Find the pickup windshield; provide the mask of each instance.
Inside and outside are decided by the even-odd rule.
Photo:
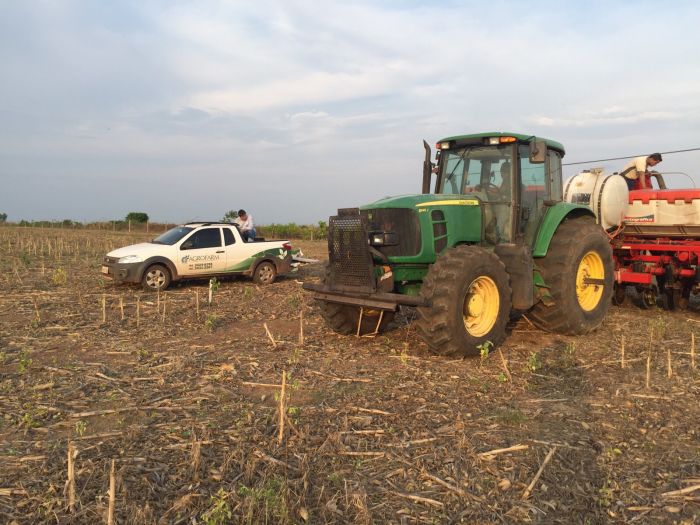
[[[157,237],[151,241],[152,243],[168,245],[173,245],[194,229],[193,227],[180,226],[171,229]]]

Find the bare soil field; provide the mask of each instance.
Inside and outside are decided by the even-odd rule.
[[[664,523],[691,524],[700,522],[700,357],[696,356],[700,327],[699,304],[681,312],[639,309],[632,294],[623,307],[613,307],[600,330],[587,337],[558,336],[537,330],[524,317],[513,322],[504,347],[480,358],[454,359],[431,356],[411,325],[412,310],[403,311],[385,335],[360,337],[336,335],[325,326],[314,302],[301,288],[301,281],[319,279],[320,265],[310,265],[263,288],[244,278],[223,280],[207,305],[208,282],[181,282],[159,296],[103,279],[99,271],[102,257],[109,249],[146,239],[143,234],[0,227],[0,523],[134,523],[138,524],[311,523],[470,523]],[[326,242],[296,242],[308,257],[325,258]]]

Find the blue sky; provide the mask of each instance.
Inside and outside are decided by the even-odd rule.
[[[220,218],[229,208],[247,208],[259,223],[282,222],[312,223],[326,218],[338,208],[363,204],[388,195],[419,192],[424,139],[431,143],[447,135],[503,129],[547,137],[565,143],[568,162],[700,147],[700,3],[680,1],[662,5],[657,2],[360,2],[262,1],[256,2],[50,1],[1,2],[0,31],[0,210],[13,219],[48,219],[105,220],[122,218],[130,211],[145,211],[157,222]],[[659,168],[690,173],[700,187],[700,152],[667,156]],[[668,177],[678,188],[690,184],[682,176]],[[597,163],[615,171],[625,162]]]

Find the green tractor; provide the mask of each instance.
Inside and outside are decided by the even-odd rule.
[[[323,316],[332,329],[343,334],[378,333],[385,329],[401,306],[416,307],[418,331],[434,353],[442,355],[477,355],[484,344],[497,346],[505,340],[508,320],[524,312],[530,321],[544,330],[565,334],[587,334],[599,326],[611,302],[613,287],[613,259],[607,236],[588,207],[562,202],[562,160],[565,148],[558,142],[520,134],[498,132],[454,136],[438,141],[435,164],[426,142],[422,194],[386,198],[359,208],[340,209],[329,221],[328,234],[329,260],[322,283],[304,285],[320,303]],[[434,192],[430,191],[435,173]]]

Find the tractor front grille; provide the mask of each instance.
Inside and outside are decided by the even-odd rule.
[[[414,210],[406,208],[378,208],[369,210],[362,210],[361,214],[368,226],[368,231],[376,231],[393,232],[398,234],[399,245],[394,246],[386,246],[378,247],[378,250],[388,257],[417,255],[421,249],[421,232],[417,214]]]
[[[376,284],[373,274],[373,266],[372,259],[368,246],[368,232],[366,222],[357,208],[338,209],[338,215],[329,218],[328,239],[330,276],[329,288],[339,291],[351,291],[372,292],[376,290]]]

